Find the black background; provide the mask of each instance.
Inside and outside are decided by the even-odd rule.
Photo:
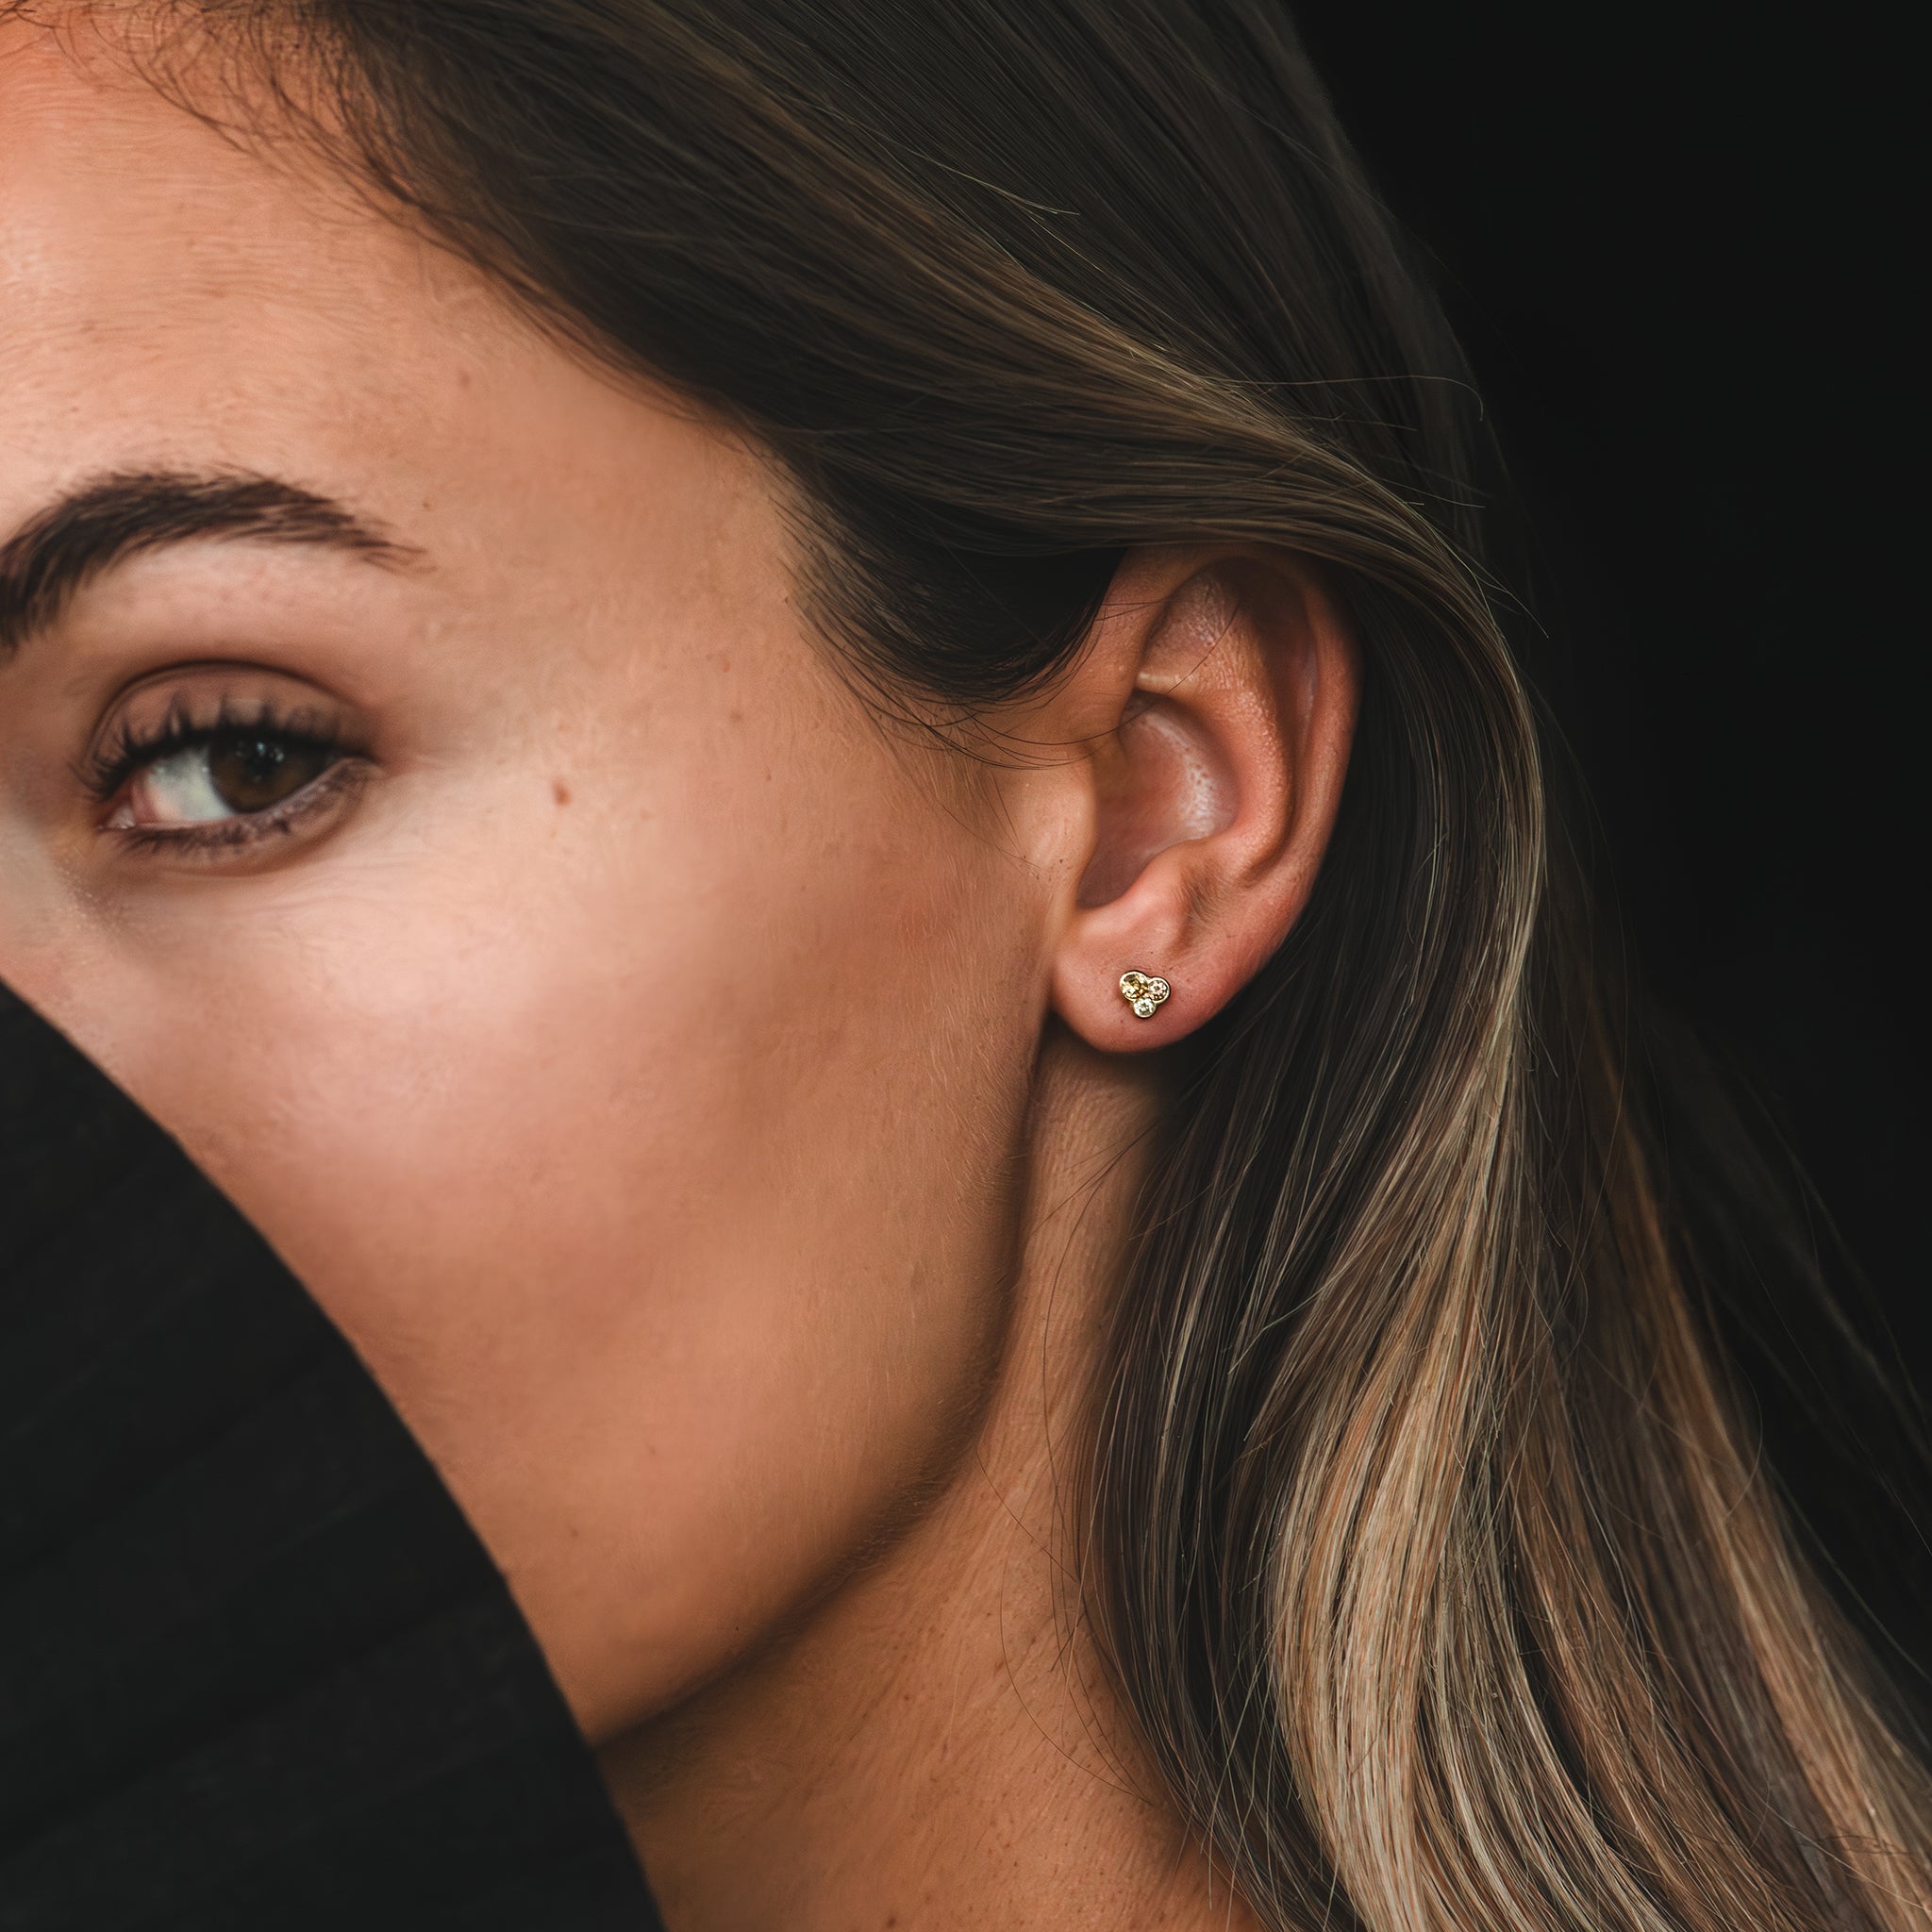
[[[1599,812],[1626,933],[1647,979],[1766,1101],[1866,1275],[1921,1391],[1932,1386],[1923,1204],[1928,1150],[1915,1032],[1921,988],[1923,541],[1912,498],[1924,350],[1910,282],[1921,273],[1906,172],[1911,62],[1896,37],[1859,18],[1692,4],[1661,11],[1317,0],[1293,13],[1381,193],[1427,252],[1528,509],[1544,571],[1536,604],[1559,658],[1553,697]]]

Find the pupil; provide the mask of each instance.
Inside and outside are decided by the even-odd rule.
[[[212,785],[224,803],[236,812],[262,811],[291,797],[325,771],[332,758],[326,748],[263,735],[238,735],[218,739],[209,746],[208,770]]]

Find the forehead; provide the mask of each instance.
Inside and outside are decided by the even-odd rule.
[[[330,451],[400,461],[424,453],[425,431],[463,418],[448,402],[531,357],[534,334],[472,269],[360,205],[354,189],[291,145],[254,153],[196,120],[101,48],[70,50],[42,28],[0,23],[0,518],[20,491],[92,471],[142,463],[228,461],[258,468],[326,465]]]

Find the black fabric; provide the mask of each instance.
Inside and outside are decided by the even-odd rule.
[[[269,1248],[160,1129],[46,1024],[0,988],[0,1932],[279,1932],[393,1926],[426,1932],[654,1932],[659,1924],[623,1829],[530,1632],[460,1510],[358,1357]]]

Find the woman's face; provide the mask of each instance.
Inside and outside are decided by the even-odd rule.
[[[1069,888],[1034,834],[1065,802],[1042,773],[994,773],[882,729],[846,690],[794,604],[792,554],[769,473],[719,430],[570,358],[516,317],[476,275],[312,175],[244,154],[135,81],[72,60],[29,29],[0,30],[0,971],[182,1139],[314,1290],[398,1401],[509,1574],[587,1726],[608,1733],[722,1664],[832,1576],[907,1500],[970,1426],[996,1335],[1012,1224],[1010,1174],[1048,983],[1040,937]]]

